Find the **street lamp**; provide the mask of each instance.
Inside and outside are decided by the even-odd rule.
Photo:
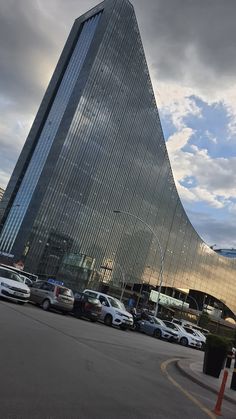
[[[191,299],[195,302],[197,309],[197,311],[200,311],[198,302],[197,301],[195,298],[188,294],[187,299],[186,297],[186,301],[190,298]]]
[[[122,214],[127,215],[136,219],[145,225],[152,233],[156,239],[158,244],[159,250],[160,252],[161,266],[159,274],[160,282],[158,288],[158,295],[155,310],[155,316],[156,316],[158,312],[160,296],[162,285],[163,280],[164,260],[162,248],[158,237],[157,235],[148,223],[147,224],[144,220],[137,216],[129,212],[120,210],[113,210],[114,213],[118,214]]]
[[[123,269],[119,263],[117,262],[114,263],[117,265],[121,272],[122,276],[122,289],[120,297],[120,301],[122,302],[123,297],[125,289],[125,283],[126,283],[124,270]]]

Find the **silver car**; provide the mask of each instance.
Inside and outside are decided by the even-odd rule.
[[[73,293],[70,289],[60,285],[44,281],[38,281],[33,284],[31,288],[30,301],[42,306],[43,310],[48,310],[52,308],[56,309],[62,312],[67,312],[72,311],[74,302],[74,298]]]
[[[146,318],[141,320],[136,323],[136,330],[160,339],[162,338],[167,340],[171,342],[177,342],[179,341],[179,337],[177,332],[172,330],[172,329],[165,325],[163,321],[159,319],[154,316],[148,315],[146,315]]]

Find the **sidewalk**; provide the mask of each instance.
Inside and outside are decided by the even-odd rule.
[[[219,378],[217,378],[207,375],[202,372],[203,366],[203,361],[193,362],[189,359],[181,359],[176,362],[177,368],[184,374],[193,381],[198,384],[202,386],[215,393],[218,393],[222,381],[223,373],[223,369]],[[231,381],[232,377],[234,363],[232,363],[231,368],[227,370],[229,373],[226,385],[224,398],[232,403],[236,404],[236,391],[231,389],[230,388]]]

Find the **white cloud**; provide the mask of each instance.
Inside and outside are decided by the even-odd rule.
[[[206,130],[205,133],[206,138],[207,138],[212,142],[215,144],[217,144],[217,142],[218,142],[216,137],[214,136],[213,135],[209,130]]]
[[[157,81],[154,77],[153,82],[154,91],[156,98],[157,104],[163,115],[168,115],[171,119],[173,123],[177,130],[181,130],[185,125],[183,121],[184,118],[190,115],[195,116],[201,118],[201,109],[197,106],[195,102],[191,97],[194,93],[194,89],[187,87],[183,87],[175,83],[169,83]]]
[[[168,146],[168,150],[173,156],[181,149],[187,144],[194,131],[191,128],[185,127],[180,131],[177,131],[176,133],[169,137],[167,144]]]

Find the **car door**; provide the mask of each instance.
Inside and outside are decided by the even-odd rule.
[[[86,297],[86,294],[83,294],[79,292],[74,292],[74,312],[76,312],[81,313],[82,311],[83,302]]]
[[[105,316],[109,311],[109,303],[106,297],[101,295],[98,298],[102,305],[101,313],[100,318],[102,320],[104,320]]]
[[[40,291],[40,287],[42,286],[43,282],[39,281],[35,283],[34,283],[30,290],[30,300],[36,303],[39,303]]]
[[[146,331],[147,334],[152,335],[154,334],[154,330],[158,327],[157,326],[154,321],[154,320],[150,318],[151,319],[147,320],[145,325]]]
[[[154,322],[153,322],[149,319],[142,319],[140,322],[140,330],[147,334],[151,335],[152,333],[153,335]]]
[[[43,281],[38,288],[35,289],[35,302],[39,304],[40,304],[44,301],[46,297],[49,297],[50,300],[50,295],[53,291],[54,287],[55,286],[51,284]]]

